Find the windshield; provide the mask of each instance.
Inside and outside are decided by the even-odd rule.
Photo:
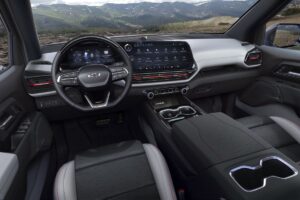
[[[245,13],[258,0],[181,0],[179,1],[167,0],[69,0],[31,0],[31,4],[35,23],[41,45],[67,41],[73,37],[84,34],[113,35],[146,34],[196,33],[223,33]]]

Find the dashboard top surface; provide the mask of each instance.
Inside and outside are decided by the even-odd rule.
[[[121,40],[119,37],[116,41],[125,49],[125,44],[132,44],[135,48],[136,52],[139,47],[144,53],[149,46],[152,55],[154,60],[157,56],[155,55],[163,56],[163,44],[168,44],[169,46],[173,43],[182,45],[181,44],[189,50],[187,51],[180,52],[180,48],[175,50],[177,55],[181,56],[185,54],[190,54],[193,64],[193,74],[183,80],[173,80],[160,82],[144,83],[134,83],[131,87],[142,87],[189,83],[201,70],[208,68],[212,68],[220,66],[228,66],[232,65],[239,66],[243,68],[252,68],[260,66],[258,65],[249,66],[245,63],[245,59],[248,53],[255,48],[255,45],[244,43],[235,39],[223,38],[188,39],[170,39],[163,40],[163,38],[157,41],[151,40],[140,41],[140,39],[136,40],[128,41],[128,39]],[[67,58],[76,64],[85,61],[83,62],[109,63],[118,61],[118,58],[113,56],[114,54],[112,50],[108,47],[103,46],[98,49],[92,49],[92,50],[83,48],[78,53],[78,49],[73,51],[73,53]],[[25,73],[46,75],[51,73],[52,63],[56,54],[56,50],[55,52],[44,53],[40,59],[30,61],[27,65]],[[170,56],[172,53],[172,46],[168,49]],[[159,54],[154,54],[158,46]],[[133,53],[126,51],[129,55]],[[160,64],[164,63],[158,60]]]

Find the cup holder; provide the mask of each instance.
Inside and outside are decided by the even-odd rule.
[[[192,116],[196,114],[197,114],[196,110],[190,106],[181,106],[175,109],[165,109],[160,111],[159,114],[164,120],[172,120],[178,118],[183,118],[188,116]]]
[[[260,160],[260,164],[254,167],[248,166],[241,166],[234,169],[230,171],[230,175],[233,179],[244,191],[249,192],[253,192],[263,188],[266,186],[269,178],[289,179],[297,175],[298,171],[292,166],[281,158],[274,156],[268,157]]]

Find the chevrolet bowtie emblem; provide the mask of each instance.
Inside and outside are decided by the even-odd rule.
[[[92,74],[88,74],[88,78],[94,78],[102,76],[101,75],[101,73],[90,73]]]

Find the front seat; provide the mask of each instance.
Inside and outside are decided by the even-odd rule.
[[[275,148],[277,149],[297,163],[300,164],[300,126],[293,121],[282,117],[274,116],[266,117],[268,116],[249,116],[237,120],[255,133],[261,137]]]
[[[287,105],[281,104],[270,104],[256,107],[250,106],[237,99],[236,106],[241,110],[251,115],[237,120],[255,133],[261,137],[274,147],[289,157],[294,161],[300,164],[300,119],[296,112],[292,108]]]
[[[74,160],[67,163],[62,166],[57,173],[54,185],[54,199],[59,200],[91,200],[95,199],[100,200],[104,199],[107,200],[154,200],[158,199],[165,200],[176,200],[176,197],[170,173],[165,160],[160,151],[154,146],[150,144],[143,144],[137,141],[129,141],[103,147],[92,149],[77,155]]]

